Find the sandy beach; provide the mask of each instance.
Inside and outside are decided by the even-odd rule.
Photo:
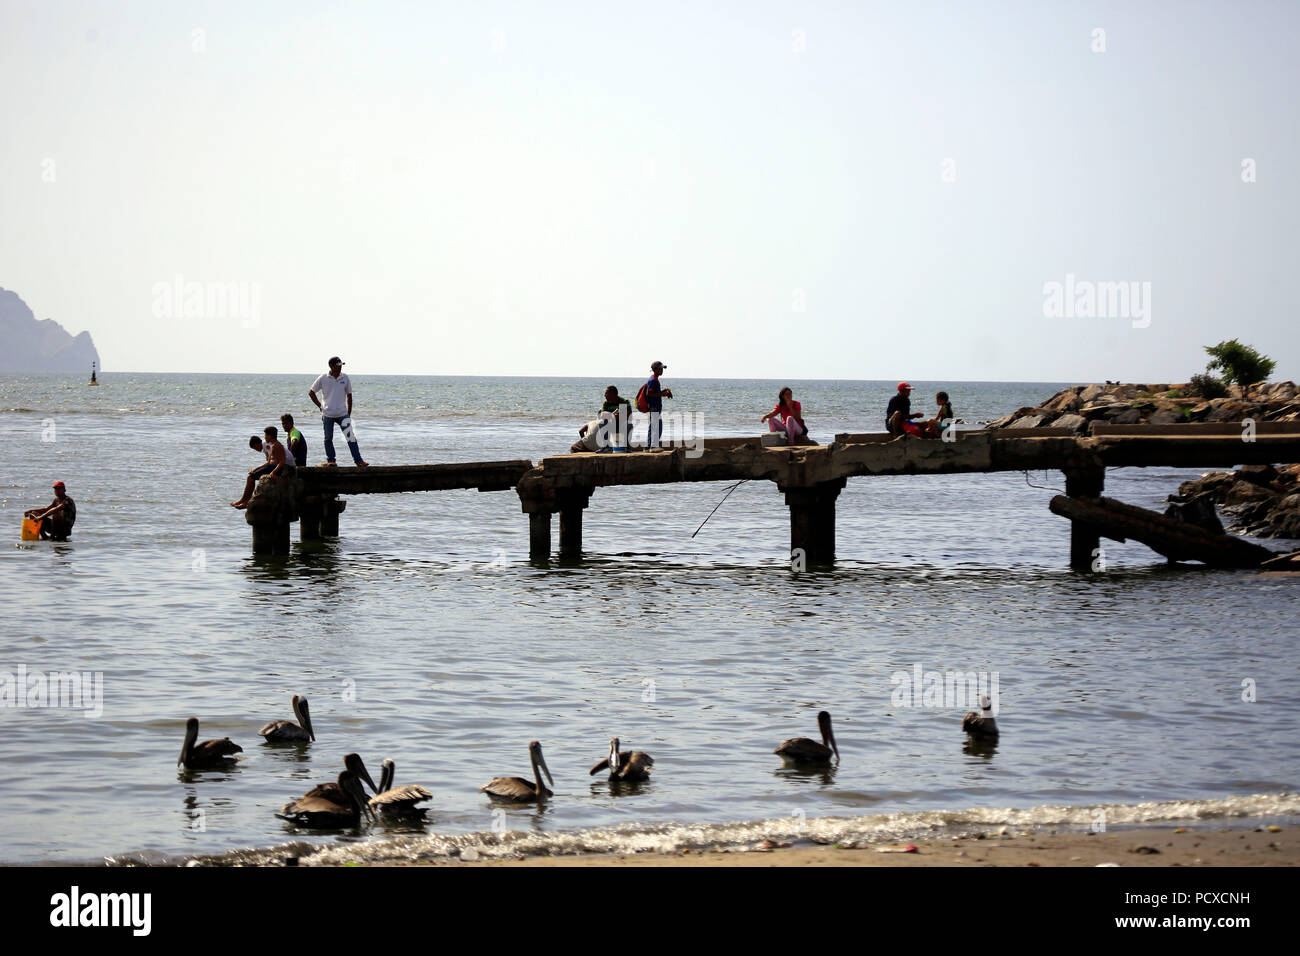
[[[1252,829],[1153,828],[1096,833],[1029,831],[1002,834],[998,831],[941,841],[855,847],[758,845],[742,850],[681,851],[677,853],[597,854],[539,857],[505,860],[439,861],[422,864],[436,866],[609,866],[613,867],[714,866],[872,866],[895,867],[1009,866],[1090,867],[1106,865],[1153,867],[1295,866],[1300,860],[1300,828],[1268,826]]]

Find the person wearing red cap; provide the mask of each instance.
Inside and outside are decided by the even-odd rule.
[[[40,539],[62,541],[69,537],[76,519],[76,505],[72,498],[66,495],[65,483],[57,480],[53,486],[55,497],[48,508],[28,510],[24,517],[40,522]]]
[[[888,404],[886,414],[886,426],[889,433],[896,436],[905,434],[920,435],[920,427],[912,423],[912,419],[923,417],[922,413],[911,413],[910,408],[910,394],[913,388],[908,382],[900,382],[897,387],[897,394],[891,398]]]

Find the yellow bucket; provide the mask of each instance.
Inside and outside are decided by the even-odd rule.
[[[24,518],[22,522],[21,535],[21,540],[26,541],[34,541],[39,539],[40,522],[29,518]]]

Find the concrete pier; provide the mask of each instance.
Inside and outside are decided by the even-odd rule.
[[[843,434],[826,446],[763,446],[761,437],[707,439],[697,445],[624,453],[579,453],[548,457],[535,466],[527,460],[365,468],[302,468],[282,482],[261,481],[245,516],[254,529],[254,553],[287,553],[288,522],[301,519],[303,541],[338,535],[344,495],[475,488],[480,491],[516,490],[522,512],[528,515],[529,557],[545,561],[552,554],[551,516],[559,515],[559,554],[570,560],[582,556],[584,512],[595,490],[603,486],[753,480],[773,481],[789,506],[792,561],[801,555],[808,566],[834,562],[836,502],[849,477],[1054,470],[1064,472],[1068,499],[1100,499],[1107,467],[1227,467],[1300,461],[1300,423],[1272,423],[1247,436],[1223,426],[1153,426],[1079,436],[1062,429],[1008,429],[958,432],[953,442],[876,434]],[[1078,520],[1071,522],[1069,566],[1083,570],[1092,568],[1101,539],[1098,530]]]

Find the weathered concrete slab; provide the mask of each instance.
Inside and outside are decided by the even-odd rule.
[[[356,467],[312,467],[295,469],[295,479],[300,482],[306,493],[314,495],[392,493],[400,492],[475,489],[481,491],[501,491],[513,489],[524,475],[533,467],[531,460],[518,460],[420,465]]]

